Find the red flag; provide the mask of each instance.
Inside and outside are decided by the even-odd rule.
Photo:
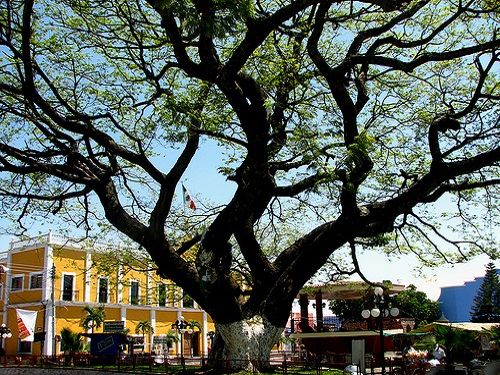
[[[184,201],[184,204],[185,202],[186,206],[193,210],[196,210],[196,205],[193,199],[183,184],[182,185]]]

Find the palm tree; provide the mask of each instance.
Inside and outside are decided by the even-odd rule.
[[[80,325],[87,330],[90,329],[92,334],[94,333],[94,328],[99,328],[103,323],[105,319],[105,311],[104,306],[95,307],[85,306],[82,310],[87,314],[81,320]]]
[[[143,346],[142,350],[144,353],[145,339],[145,334],[150,334],[154,333],[154,330],[150,322],[146,320],[141,320],[143,321],[139,321],[135,329],[135,333],[137,334],[142,333],[143,341]]]
[[[188,324],[193,331],[195,330],[195,328],[199,331],[201,331],[201,324],[196,320],[192,319],[188,321]]]
[[[179,341],[179,337],[175,331],[170,330],[166,335],[165,337],[167,345],[167,346],[169,349],[173,347],[173,344],[178,342]]]
[[[435,331],[436,342],[445,349],[446,355],[446,361],[448,365],[452,365],[457,361],[463,361],[474,345],[475,340],[473,335],[470,331],[454,328],[451,326],[445,326],[437,325]]]
[[[84,345],[80,334],[72,332],[69,328],[63,328],[61,331],[61,350],[66,354],[64,357],[65,364],[70,365],[74,364],[73,363],[74,352],[75,353],[82,351]]]
[[[83,343],[80,334],[72,332],[69,328],[63,328],[61,331],[61,350],[71,355],[76,352],[81,351],[83,347]]]

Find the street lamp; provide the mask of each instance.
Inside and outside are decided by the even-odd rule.
[[[3,341],[5,338],[9,338],[13,336],[12,335],[11,331],[5,324],[1,324],[0,327],[0,355],[4,355],[3,345]]]
[[[183,346],[183,335],[185,332],[192,333],[193,331],[193,325],[187,321],[185,320],[183,316],[180,316],[179,319],[174,322],[171,326],[172,330],[175,330],[179,335],[180,333],[180,340],[181,360],[181,364],[183,368],[184,373],[185,371],[185,362]]]
[[[390,316],[394,317],[399,315],[399,310],[396,306],[391,308],[389,299],[384,297],[384,292],[383,288],[379,287],[374,287],[374,308],[370,310],[367,309],[363,310],[361,314],[363,318],[367,319],[371,317],[378,319],[379,330],[380,336],[380,345],[381,349],[380,354],[381,369],[382,375],[386,374],[385,373],[385,350],[384,345],[383,326],[383,322],[384,318]]]

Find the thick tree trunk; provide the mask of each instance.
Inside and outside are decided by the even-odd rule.
[[[210,354],[209,367],[233,371],[244,370],[256,371],[261,371],[269,368],[269,363],[271,350],[278,341],[284,329],[285,328],[272,325],[265,317],[259,316],[254,317],[240,321],[226,324],[216,323],[216,329],[218,336]]]

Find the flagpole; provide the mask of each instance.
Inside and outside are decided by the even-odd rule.
[[[186,198],[185,200],[186,189],[183,182],[182,184],[181,182],[181,195],[183,211],[184,216],[186,213]]]
[[[186,202],[185,195],[187,190],[186,189],[184,185],[184,183],[181,184],[182,195],[181,193],[182,199],[183,214],[186,215]]]

